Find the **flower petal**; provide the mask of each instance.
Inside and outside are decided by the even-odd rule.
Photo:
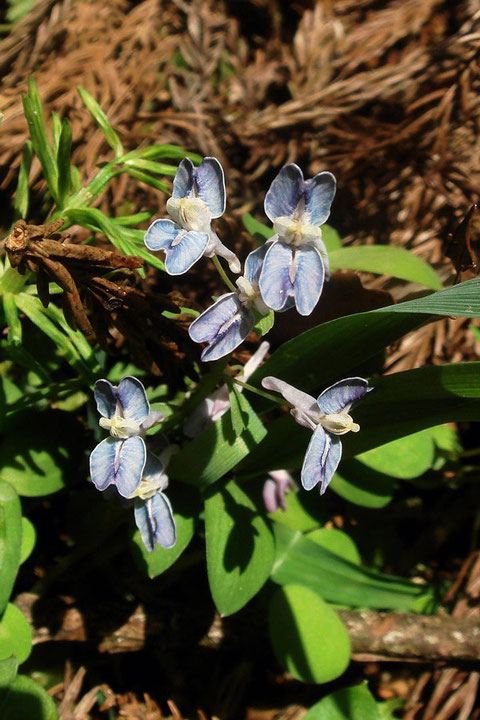
[[[167,549],[174,546],[176,541],[176,528],[171,505],[168,499],[162,492],[158,492],[151,498],[145,501],[137,499],[135,503],[134,511],[135,521],[146,549],[151,553],[154,549],[156,543]]]
[[[333,174],[329,172],[321,172],[316,175],[305,183],[305,211],[308,215],[310,224],[317,226],[322,225],[328,219],[330,212],[330,208],[336,192],[336,180]]]
[[[165,250],[169,249],[172,243],[182,230],[180,226],[169,219],[157,219],[150,225],[145,234],[144,239],[144,243],[149,250],[154,251]]]
[[[193,321],[189,328],[189,332],[190,338],[196,343],[209,342],[215,338],[220,328],[232,318],[238,311],[241,306],[237,293],[235,292],[226,294],[218,298],[216,302]]]
[[[201,360],[206,361],[217,360],[231,352],[246,338],[252,329],[255,321],[253,313],[240,302],[237,293],[231,293],[222,296],[189,326],[189,335],[194,342],[208,342],[209,346],[202,351]]]
[[[284,166],[273,181],[266,195],[264,206],[267,217],[273,222],[277,217],[284,216],[290,217],[294,214],[305,187],[302,170],[295,163],[291,163]]]
[[[168,274],[173,275],[179,275],[188,271],[202,256],[209,240],[209,234],[195,231],[190,231],[182,235],[182,237],[166,251],[165,269]]]
[[[255,323],[255,318],[252,312],[247,308],[242,306],[224,329],[222,329],[203,351],[201,355],[201,360],[205,362],[210,361],[215,361],[227,355],[237,348],[246,338],[252,330]]]
[[[260,275],[266,253],[269,249],[269,245],[265,244],[250,253],[245,260],[244,273],[244,277],[256,288],[258,287]]]
[[[193,186],[195,166],[189,158],[184,158],[180,163],[177,169],[174,179],[172,197],[176,197],[180,198],[187,197],[190,193]]]
[[[194,176],[197,196],[204,201],[211,213],[212,218],[218,218],[224,213],[226,204],[226,193],[224,175],[223,169],[219,161],[213,157],[206,157],[194,172]]]
[[[268,376],[262,379],[262,386],[267,389],[281,394],[287,402],[294,406],[292,413],[296,421],[301,425],[310,429],[315,429],[320,419],[321,414],[319,411],[317,403],[313,397],[302,391],[294,387],[286,382],[272,376]]]
[[[165,489],[168,485],[168,478],[165,472],[165,467],[163,462],[155,455],[149,451],[147,451],[146,462],[143,472],[143,480],[153,483],[158,484],[158,489],[161,491]]]
[[[117,401],[117,388],[105,379],[99,379],[94,386],[94,396],[99,414],[110,419],[115,413]]]
[[[293,254],[291,246],[279,240],[270,245],[267,250],[261,271],[259,281],[259,285],[262,298],[267,306],[276,311],[284,310],[290,296],[294,295],[294,289],[290,277],[290,269],[292,265],[293,258]]]
[[[140,425],[148,416],[150,412],[150,407],[144,386],[138,379],[132,376],[126,376],[120,382],[118,386],[117,394],[122,407],[124,417],[133,420]]]
[[[320,424],[313,434],[306,453],[301,473],[301,481],[303,486],[306,490],[310,490],[320,483],[320,494],[323,494],[328,486],[336,470],[340,461],[342,453],[342,445],[338,436],[333,436],[325,432]]]
[[[323,287],[325,274],[323,261],[319,253],[313,246],[307,245],[303,245],[296,249],[293,262],[295,269],[294,279],[293,283],[296,305],[299,314],[306,316],[312,312],[319,300]]]
[[[335,413],[348,412],[352,405],[364,397],[367,393],[373,389],[368,387],[368,381],[359,377],[352,377],[337,382],[322,392],[319,396],[317,400],[318,405],[323,413],[327,415]]]
[[[142,438],[135,436],[122,441],[110,437],[99,443],[90,455],[90,473],[92,481],[97,489],[102,491],[111,485],[115,485],[120,495],[127,497],[133,493],[139,486],[146,460],[146,451],[145,444]]]

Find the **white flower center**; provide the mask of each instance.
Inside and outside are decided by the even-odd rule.
[[[140,434],[140,426],[135,421],[116,414],[111,418],[100,417],[99,426],[109,431],[111,436],[115,438],[123,439]]]
[[[142,479],[138,487],[135,492],[130,495],[129,498],[139,498],[143,500],[147,500],[152,498],[159,490],[161,491],[166,485],[164,477],[161,479],[154,482],[147,480]]]
[[[353,432],[357,432],[360,430],[360,426],[354,422],[351,416],[345,412],[338,413],[334,413],[325,415],[320,419],[320,423],[326,431],[336,435],[343,435],[350,431]]]
[[[245,305],[254,306],[259,313],[263,315],[268,314],[269,310],[261,297],[259,290],[254,288],[254,287],[245,277],[241,276],[235,280],[238,289],[237,292],[240,302]]]
[[[167,211],[171,218],[179,225],[188,231],[209,232],[210,228],[211,214],[209,209],[203,200],[197,197],[190,197],[180,198],[172,197],[168,199],[166,206]]]
[[[321,228],[309,224],[300,220],[295,220],[291,218],[282,216],[275,219],[274,224],[274,230],[284,242],[296,246],[306,244],[313,244],[322,238],[322,233]]]

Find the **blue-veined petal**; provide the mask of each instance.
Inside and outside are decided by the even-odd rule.
[[[124,417],[133,420],[139,425],[146,419],[150,411],[150,407],[143,384],[137,378],[130,376],[126,376],[120,381],[117,391],[118,398],[122,407]]]
[[[142,438],[136,436],[121,440],[109,437],[97,445],[90,456],[90,473],[92,481],[97,489],[102,491],[111,485],[115,485],[118,491],[122,496],[127,497],[133,493],[139,486],[146,460],[146,451],[145,444]]]
[[[94,388],[94,395],[98,411],[103,417],[110,418],[115,414],[117,399],[117,388],[111,384],[107,379],[101,379],[96,382]]]
[[[267,389],[280,393],[287,402],[294,406],[292,413],[296,421],[301,425],[310,429],[315,429],[320,419],[321,415],[315,398],[284,381],[272,376],[268,376],[262,379],[262,386]]]
[[[321,172],[316,175],[305,183],[305,211],[308,215],[310,225],[318,226],[321,225],[328,219],[332,202],[335,195],[336,187],[336,180],[333,174],[329,172]]]
[[[179,275],[184,273],[190,269],[202,256],[209,240],[209,234],[195,231],[186,232],[182,231],[174,242],[166,252],[165,267],[166,272],[171,275]]]
[[[147,450],[146,463],[143,472],[143,480],[156,484],[159,484],[159,489],[162,490],[168,486],[168,479],[165,473],[165,467],[162,461],[155,455]]]
[[[303,486],[306,490],[310,490],[320,483],[320,494],[324,493],[334,474],[340,461],[342,453],[342,445],[338,436],[328,434],[320,424],[314,432],[307,449],[301,473],[301,481]]]
[[[246,338],[252,330],[255,323],[255,318],[252,312],[248,308],[241,306],[237,313],[231,319],[231,321],[220,330],[217,335],[202,352],[201,357],[201,361],[215,361],[227,355],[239,346]]]
[[[197,318],[193,322],[189,328],[189,332],[190,338],[196,343],[209,342],[215,338],[220,328],[232,318],[238,311],[241,306],[237,293],[236,292],[223,295],[210,307],[206,310]]]
[[[259,286],[262,297],[266,305],[270,308],[276,311],[284,310],[290,296],[294,295],[294,288],[291,278],[291,270],[293,259],[293,254],[291,246],[281,241],[276,241],[270,245],[266,253],[260,275],[259,282]]]
[[[312,312],[316,305],[320,297],[323,287],[325,275],[323,261],[318,251],[313,246],[307,245],[303,245],[296,248],[295,255],[293,260],[294,270],[292,274],[296,306],[300,315],[307,316]]]
[[[260,275],[265,256],[270,246],[269,244],[265,244],[250,253],[245,260],[244,273],[244,277],[252,284],[254,288],[258,287]]]
[[[302,170],[293,162],[284,166],[273,181],[266,195],[264,205],[266,216],[273,222],[278,217],[283,216],[292,217],[303,194],[305,183],[304,183]]]
[[[137,499],[135,503],[134,511],[135,521],[146,549],[151,553],[154,549],[156,543],[167,549],[173,547],[176,541],[176,529],[172,509],[168,499],[163,493],[158,492],[151,498],[145,501]]]
[[[335,413],[348,412],[352,405],[364,397],[367,393],[373,389],[368,387],[368,381],[359,377],[353,377],[339,381],[328,388],[320,394],[317,400],[318,405],[322,412],[327,415]]]
[[[174,179],[172,197],[176,197],[180,198],[187,197],[190,193],[192,189],[194,176],[195,167],[192,161],[188,158],[184,158],[180,163],[177,169]]]
[[[180,232],[182,232],[182,228],[171,220],[167,219],[157,219],[150,225],[145,234],[144,238],[144,242],[147,248],[152,251],[168,250]]]
[[[226,202],[226,193],[224,175],[223,169],[219,161],[213,157],[205,157],[194,173],[194,182],[196,186],[196,195],[206,204],[210,211],[212,218],[218,218],[224,213]]]

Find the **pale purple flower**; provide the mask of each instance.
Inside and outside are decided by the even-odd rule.
[[[263,500],[268,513],[273,513],[279,509],[286,512],[286,507],[285,496],[289,489],[295,487],[295,482],[290,473],[286,470],[282,470],[271,471],[268,473],[270,477],[265,482],[263,488]]]
[[[301,481],[304,488],[310,490],[320,483],[320,494],[324,493],[334,474],[341,459],[342,449],[340,437],[348,432],[358,432],[360,428],[353,420],[349,413],[353,405],[364,397],[372,388],[368,387],[368,381],[358,377],[348,378],[337,382],[322,392],[317,399],[270,375],[262,380],[262,385],[266,388],[280,393],[288,403],[293,406],[290,412],[300,425],[314,431],[306,453],[301,472]]]
[[[292,298],[300,315],[310,315],[320,298],[324,282],[329,276],[328,260],[320,226],[328,219],[336,188],[335,177],[329,172],[322,172],[305,181],[301,170],[294,162],[284,166],[272,183],[265,197],[265,212],[274,225],[275,234],[269,241],[259,280],[260,291],[266,304],[275,311],[286,310]]]
[[[211,424],[224,415],[230,408],[229,390],[226,384],[224,384],[201,402],[188,417],[185,422],[183,428],[186,435],[192,438],[197,436]],[[236,376],[238,380],[245,382],[261,364],[270,347],[269,342],[263,341],[255,352],[246,363],[242,371]],[[242,386],[237,385],[238,390],[242,393]]]
[[[131,497],[135,499],[134,506],[134,515],[136,524],[140,532],[142,541],[148,551],[152,552],[157,544],[166,549],[173,547],[176,542],[176,526],[170,501],[164,492],[168,485],[168,477],[165,472],[164,462],[148,451],[142,479],[138,487]]]
[[[140,483],[145,466],[147,453],[143,437],[147,429],[164,419],[162,413],[151,411],[144,387],[138,379],[128,376],[123,378],[117,387],[104,378],[96,382],[94,391],[97,408],[101,416],[99,423],[101,427],[109,431],[110,436],[98,444],[90,456],[90,476],[96,488],[102,491],[111,485],[115,486],[120,495],[127,498],[135,491]]]
[[[165,265],[166,272],[171,275],[179,275],[185,273],[204,255],[208,257],[218,255],[226,259],[232,272],[239,273],[241,266],[234,253],[224,246],[211,227],[211,221],[221,216],[225,212],[226,195],[223,169],[218,160],[212,157],[203,158],[199,166],[195,167],[190,159],[186,158],[180,163],[175,176],[172,196],[167,202],[167,211],[171,219],[158,219],[151,224],[143,239],[148,249],[155,251],[163,250],[166,254]]]
[[[244,276],[240,277],[236,280],[237,291],[223,295],[210,307],[194,320],[189,329],[190,338],[195,342],[200,343],[204,342],[208,343],[201,356],[202,361],[214,361],[226,356],[241,344],[253,329],[255,322],[254,309],[261,315],[267,315],[270,311],[261,298],[258,281],[264,257],[267,250],[267,246],[262,246],[248,255],[245,264]]]

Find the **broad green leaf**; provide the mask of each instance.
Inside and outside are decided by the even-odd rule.
[[[247,399],[244,397],[244,407],[248,414],[248,420],[245,431],[238,438],[232,438],[232,426],[230,412],[225,413],[220,419],[210,425],[204,432],[189,443],[178,453],[172,457],[169,467],[169,475],[173,479],[203,487],[207,486],[221,478],[249,454],[252,450],[266,435],[266,430]]]
[[[259,513],[251,498],[232,480],[227,485],[208,496],[205,501],[205,531],[208,578],[213,600],[219,612],[223,615],[230,615],[241,609],[261,588],[269,577],[274,557],[274,542],[271,527],[266,518]]]
[[[435,447],[432,433],[429,429],[397,439],[356,456],[356,460],[362,463],[371,469],[393,478],[408,479],[419,477],[432,467],[435,453]]]
[[[322,233],[322,239],[326,247],[330,258],[330,253],[336,250],[341,247],[341,241],[340,237],[338,233],[335,229],[328,225],[324,225],[321,227]]]
[[[1,706],[1,702],[2,692],[12,684],[15,679],[17,672],[18,666],[18,662],[16,658],[12,654],[12,656],[0,661],[0,708]]]
[[[258,221],[249,213],[244,213],[242,216],[242,221],[245,228],[257,241],[259,244],[263,244],[267,240],[275,234],[274,228]]]
[[[32,160],[33,158],[33,148],[31,140],[27,140],[24,147],[20,167],[15,197],[13,205],[15,210],[16,218],[26,218],[28,213],[30,192],[29,189],[29,178]]]
[[[0,695],[0,711],[2,720],[58,720],[58,713],[54,701],[42,687],[28,676],[18,675],[10,687]]]
[[[103,110],[94,98],[82,87],[78,87],[78,91],[85,105],[102,131],[108,143],[114,151],[116,157],[119,157],[124,154],[123,147],[119,137],[113,128]]]
[[[229,397],[231,406],[230,415],[233,432],[236,438],[241,435],[248,425],[249,411],[249,407],[246,403],[246,401],[242,394],[234,383],[229,383]]]
[[[361,565],[361,560],[360,555],[356,545],[352,538],[346,533],[335,528],[319,528],[306,534],[307,539],[320,545],[324,548],[344,559],[356,565]]]
[[[360,567],[340,557],[301,534],[275,522],[276,557],[271,576],[274,581],[281,585],[293,584],[305,586],[316,592],[325,600],[335,604],[359,607],[411,610],[416,598],[432,594],[427,585],[420,585],[389,575],[378,573],[367,568]]]
[[[276,590],[270,600],[269,613],[269,629],[272,645],[277,658],[296,679],[310,683],[324,683],[329,682],[340,676],[346,669],[350,661],[351,647],[349,635],[336,613],[319,595],[305,586],[295,585],[287,585]]]
[[[382,508],[389,504],[393,497],[396,482],[390,475],[379,473],[354,459],[342,462],[330,485],[330,489],[346,500],[357,505],[370,508]]]
[[[328,520],[328,514],[324,506],[318,503],[318,497],[307,493],[301,489],[297,491],[288,492],[285,498],[286,504],[286,511],[278,510],[270,516],[274,521],[285,525],[294,530],[299,530],[303,532],[315,529]]]
[[[30,555],[35,545],[36,539],[36,531],[34,526],[28,518],[22,516],[21,521],[22,521],[21,550],[20,563],[23,563]]]
[[[376,702],[366,683],[338,690],[327,696],[311,707],[302,720],[381,720],[381,716]]]
[[[21,517],[21,507],[19,498],[17,493],[11,484],[5,480],[0,479],[0,575],[1,579],[0,588],[0,615],[5,610],[12,591],[20,562],[22,532]]]
[[[266,315],[262,316],[258,313],[255,314],[257,318],[254,327],[254,331],[261,336],[265,335],[270,331],[274,324],[275,320],[275,315],[273,311],[271,311]]]
[[[423,285],[434,290],[442,290],[442,284],[432,267],[423,260],[409,251],[399,247],[375,245],[368,246],[355,246],[343,247],[329,252],[330,267],[332,272],[339,269],[347,269],[387,275]]]
[[[71,169],[70,171],[71,161],[72,133],[70,124],[66,118],[62,122],[57,154],[58,176],[58,186],[59,204],[62,206],[70,191],[71,187]]]
[[[30,413],[21,413],[12,420],[0,444],[0,478],[9,482],[21,496],[36,497],[50,494],[62,488],[74,463],[78,461],[81,427],[72,415],[64,412],[43,410],[40,414],[33,409]]]
[[[21,611],[14,605],[9,602],[0,620],[0,660],[4,660],[14,655],[19,664],[23,663],[28,657],[31,651],[32,641],[32,630],[27,620]]]

